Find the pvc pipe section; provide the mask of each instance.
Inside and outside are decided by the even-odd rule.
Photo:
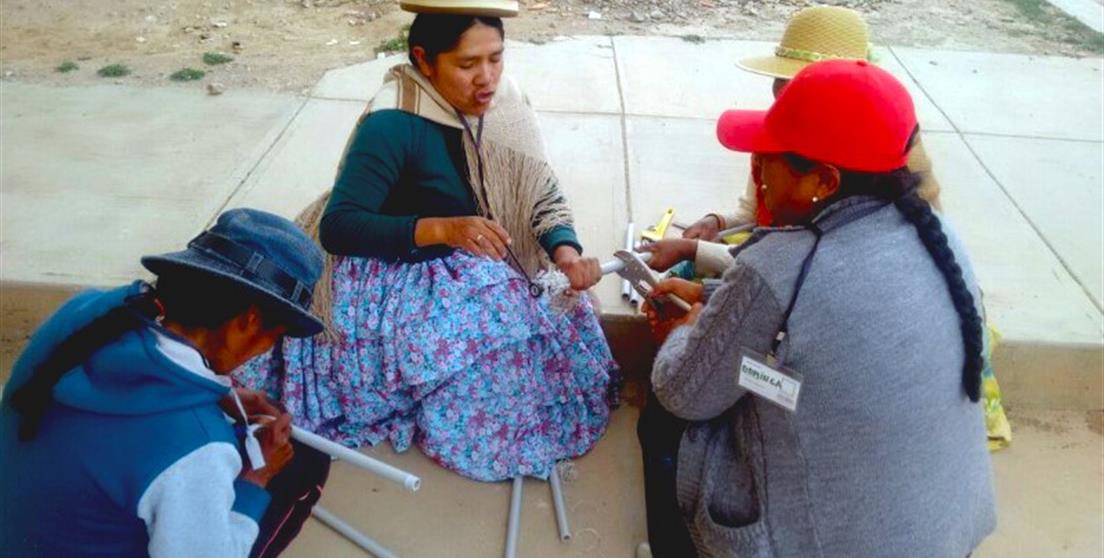
[[[331,441],[305,430],[292,426],[292,437],[296,440],[319,451],[380,476],[388,480],[396,483],[413,492],[419,491],[421,484],[421,479],[414,475]]]
[[[375,541],[357,530],[321,506],[315,505],[312,511],[312,515],[321,522],[327,526],[340,534],[366,551],[379,558],[399,558]]]
[[[516,553],[520,520],[522,494],[523,492],[523,477],[519,476],[513,478],[513,483],[509,513],[507,535],[505,553],[505,558],[516,558]]]
[[[566,541],[570,540],[572,536],[569,525],[563,496],[561,479],[558,470],[558,465],[554,465],[549,479],[549,483],[552,491],[553,501],[557,524],[561,540]]]
[[[629,222],[627,226],[625,244],[624,249],[630,251],[634,250],[634,245],[635,239],[634,234],[635,228],[634,223]],[[626,279],[622,281],[622,298],[627,301],[631,299],[632,297],[633,290],[628,280]],[[602,271],[603,276],[616,270],[607,271],[604,265]]]
[[[625,263],[619,259],[614,259],[600,265],[600,271],[602,275],[607,275],[611,273],[615,273],[620,271],[625,268]],[[641,260],[646,263],[651,259],[652,254],[648,252],[638,253]]]

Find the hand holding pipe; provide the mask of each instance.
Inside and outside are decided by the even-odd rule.
[[[601,265],[602,274],[616,273],[628,280],[634,289],[642,295],[647,296],[659,280],[658,275],[645,264],[653,255],[647,252],[642,254],[625,250],[618,250],[615,254],[616,259]],[[668,294],[666,298],[688,313],[692,307],[688,302],[672,294]]]
[[[600,265],[600,271],[603,276],[612,273],[619,273],[626,267],[626,262],[620,258],[616,258]],[[651,259],[652,255],[653,254],[645,252],[646,253],[636,253],[638,258],[645,263]]]

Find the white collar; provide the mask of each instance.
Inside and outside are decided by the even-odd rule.
[[[151,328],[156,340],[158,350],[171,361],[185,369],[205,379],[210,380],[227,387],[232,387],[232,382],[228,377],[217,374],[207,366],[203,357],[196,348],[166,335],[155,328]]]
[[[203,357],[196,348],[168,336],[152,327],[158,349],[170,360],[185,369],[201,377],[230,388],[230,393],[242,417],[246,418],[247,429],[244,444],[253,470],[265,467],[265,461],[260,445],[255,436],[255,431],[261,427],[256,424],[249,424],[248,416],[242,405],[241,401],[229,378],[215,373],[207,366]]]

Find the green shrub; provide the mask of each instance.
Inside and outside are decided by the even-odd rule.
[[[68,73],[79,69],[79,65],[72,61],[65,61],[56,67],[56,71],[60,73]]]
[[[103,67],[98,70],[97,73],[100,77],[122,77],[131,74],[131,69],[125,65],[121,64],[112,64]]]
[[[208,52],[203,54],[203,62],[208,65],[218,65],[227,63],[233,61],[233,57],[217,52]]]
[[[382,41],[375,49],[377,53],[383,52],[386,53],[402,51],[407,48],[407,41],[405,37],[399,37]]]
[[[206,75],[204,71],[198,70],[191,68],[184,68],[169,76],[172,81],[194,81],[202,79]]]
[[[401,27],[397,37],[382,41],[375,49],[375,53],[388,53],[405,51],[407,48],[410,27],[410,23]]]

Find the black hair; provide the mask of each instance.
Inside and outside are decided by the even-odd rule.
[[[414,54],[414,47],[424,48],[426,61],[431,64],[435,63],[437,56],[444,52],[448,52],[457,46],[463,33],[477,24],[482,24],[498,30],[500,37],[504,38],[504,28],[501,18],[468,15],[419,13],[412,24],[408,36],[408,57],[411,63],[417,68],[418,64]]]
[[[11,394],[11,406],[23,416],[19,428],[19,438],[27,442],[36,436],[42,419],[53,400],[53,388],[67,372],[84,362],[99,349],[127,333],[148,325],[164,312],[164,317],[189,328],[216,328],[256,305],[260,308],[263,324],[267,328],[286,319],[287,315],[274,301],[232,281],[215,277],[205,273],[184,271],[161,275],[155,287],[147,286],[141,293],[127,298],[123,304],[111,309],[70,335],[54,347],[42,362],[36,365],[29,379]]]
[[[214,329],[243,313],[255,305],[259,307],[263,325],[267,329],[283,323],[290,323],[291,313],[271,298],[259,294],[254,290],[239,283],[197,271],[176,271],[170,274],[163,274],[156,283],[156,296],[165,309],[166,319],[188,328],[199,328]]]
[[[981,371],[984,365],[983,354],[983,325],[972,294],[965,282],[962,269],[949,245],[939,219],[935,216],[929,203],[917,195],[918,176],[904,167],[887,173],[867,173],[840,169],[841,180],[838,192],[824,203],[829,204],[844,198],[854,196],[869,196],[892,201],[900,213],[915,227],[922,242],[945,279],[952,302],[959,316],[959,323],[963,340],[965,358],[962,373],[962,384],[971,401],[976,402],[980,399]],[[810,172],[818,163],[792,153],[787,153],[782,156],[794,171],[803,174]]]

